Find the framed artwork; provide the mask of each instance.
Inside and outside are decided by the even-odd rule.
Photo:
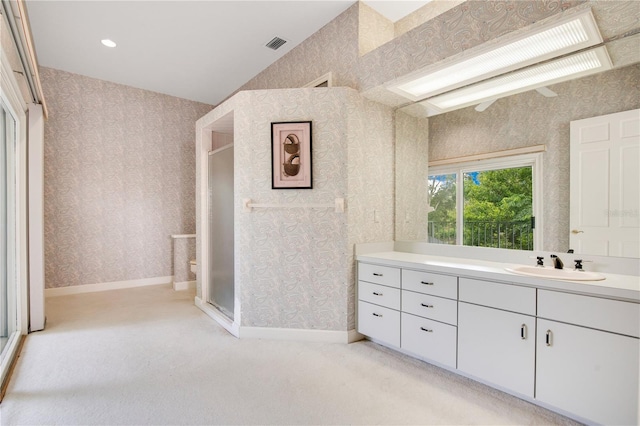
[[[272,189],[312,189],[312,159],[311,155],[312,135],[312,122],[307,120],[302,122],[281,122],[271,123],[272,139]]]

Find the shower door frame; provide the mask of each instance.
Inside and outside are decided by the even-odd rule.
[[[196,151],[197,183],[199,187],[198,197],[200,201],[198,206],[199,216],[197,227],[197,247],[199,251],[197,258],[197,281],[201,293],[195,297],[195,305],[235,337],[240,337],[241,311],[241,301],[239,295],[239,284],[237,278],[237,260],[234,260],[235,277],[234,282],[234,316],[233,321],[208,302],[209,298],[209,291],[208,284],[210,279],[209,260],[209,240],[210,230],[208,216],[208,169],[209,151],[212,151],[212,133],[224,129],[233,129],[233,110],[229,110],[224,115],[213,117],[207,115],[196,122]],[[234,217],[238,215],[238,198],[236,185],[234,182]],[[234,246],[237,246],[237,228],[234,222]],[[234,252],[234,259],[237,259],[237,252]],[[234,170],[236,161],[234,155]]]
[[[206,283],[202,282],[203,288],[206,284],[207,290],[207,298],[202,300],[211,305],[232,321],[234,320],[224,313],[225,309],[222,303],[214,302],[216,301],[215,292],[211,287],[214,277],[210,276],[214,273],[211,268],[216,268],[215,261],[212,261],[211,255],[213,254],[214,249],[211,244],[211,240],[213,237],[211,234],[211,226],[209,226],[209,232],[207,235],[209,254],[207,261],[211,263],[208,264],[208,271],[210,275]],[[211,170],[211,164],[209,163],[208,166],[207,211],[207,215],[209,219],[206,223],[211,224],[210,218],[212,206],[212,195],[208,192],[213,190],[209,187]],[[211,157],[215,156],[225,151],[234,149],[234,144],[232,143],[208,152],[208,162],[211,161]],[[235,279],[232,284],[234,293],[233,300],[234,298],[233,305],[235,308]],[[230,315],[235,315],[235,310]],[[233,247],[235,247],[235,241],[233,241]],[[233,238],[235,240],[235,232]],[[234,265],[232,265],[232,269],[234,269]],[[235,270],[234,273],[235,278]]]

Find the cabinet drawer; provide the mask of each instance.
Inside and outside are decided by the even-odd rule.
[[[502,284],[486,281],[464,278],[459,278],[459,300],[462,301],[529,315],[536,315],[536,289],[532,288],[506,284]]]
[[[415,354],[420,357],[428,359],[453,368],[456,368],[456,347],[457,331],[456,327],[405,313],[401,313],[401,347],[406,350]]]
[[[432,273],[419,271],[407,270],[402,269],[402,289],[427,294],[454,299],[457,299],[458,293],[458,282],[457,277]]]
[[[400,288],[400,269],[398,268],[377,265],[364,263],[358,263],[358,281],[365,281],[393,287]]]
[[[457,301],[419,293],[403,290],[402,293],[402,311],[425,318],[447,323],[453,325],[457,325]]]
[[[538,317],[550,319],[583,326],[622,334],[636,337],[640,337],[640,304],[566,293],[543,290],[538,290]]]
[[[400,289],[380,285],[366,282],[360,280],[358,288],[358,299],[364,301],[397,310],[400,310]]]
[[[358,332],[371,338],[397,347],[400,347],[400,312],[398,311],[371,304],[363,301],[358,301]]]

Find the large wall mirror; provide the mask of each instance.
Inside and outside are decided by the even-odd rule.
[[[476,182],[484,164],[492,158],[520,150],[538,151],[539,169],[533,171],[541,185],[542,198],[538,199],[536,232],[542,244],[537,245],[537,250],[566,252],[570,249],[580,252],[571,233],[570,219],[572,211],[570,177],[570,143],[570,122],[632,110],[640,109],[640,2],[630,1],[587,1],[603,39],[596,47],[604,47],[611,61],[610,70],[547,85],[541,88],[494,99],[451,111],[435,114],[416,102],[410,102],[396,111],[396,240],[433,241],[433,229],[429,230],[429,206],[433,207],[433,184],[429,194],[429,162],[432,170],[444,170],[437,175],[443,181],[456,162],[464,162],[465,158],[488,154],[489,159],[477,162],[477,171],[468,167],[464,178]],[[629,233],[639,234],[638,193],[627,200],[623,211],[614,207],[597,214],[614,216],[624,214]],[[622,254],[612,251],[607,255],[637,257],[640,250],[639,244]],[[640,150],[626,151],[633,157],[630,161],[640,162]],[[602,176],[602,170],[593,170],[593,176]],[[527,179],[516,173],[510,179]],[[627,173],[626,179],[637,179],[636,175]],[[617,173],[616,165],[611,165],[611,173]],[[438,236],[438,242],[444,239],[442,231]],[[640,141],[640,127],[635,137]],[[459,203],[465,194],[456,196]],[[587,251],[583,254],[604,254]],[[451,160],[452,165],[442,166]]]

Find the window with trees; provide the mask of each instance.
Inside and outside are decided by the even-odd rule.
[[[430,205],[434,210],[429,213],[428,222],[429,241],[433,243],[526,250],[536,250],[541,240],[536,225],[536,213],[539,203],[536,198],[539,193],[537,180],[539,176],[540,156],[536,154],[507,159],[458,164],[445,166],[430,167],[429,184],[429,195]]]

